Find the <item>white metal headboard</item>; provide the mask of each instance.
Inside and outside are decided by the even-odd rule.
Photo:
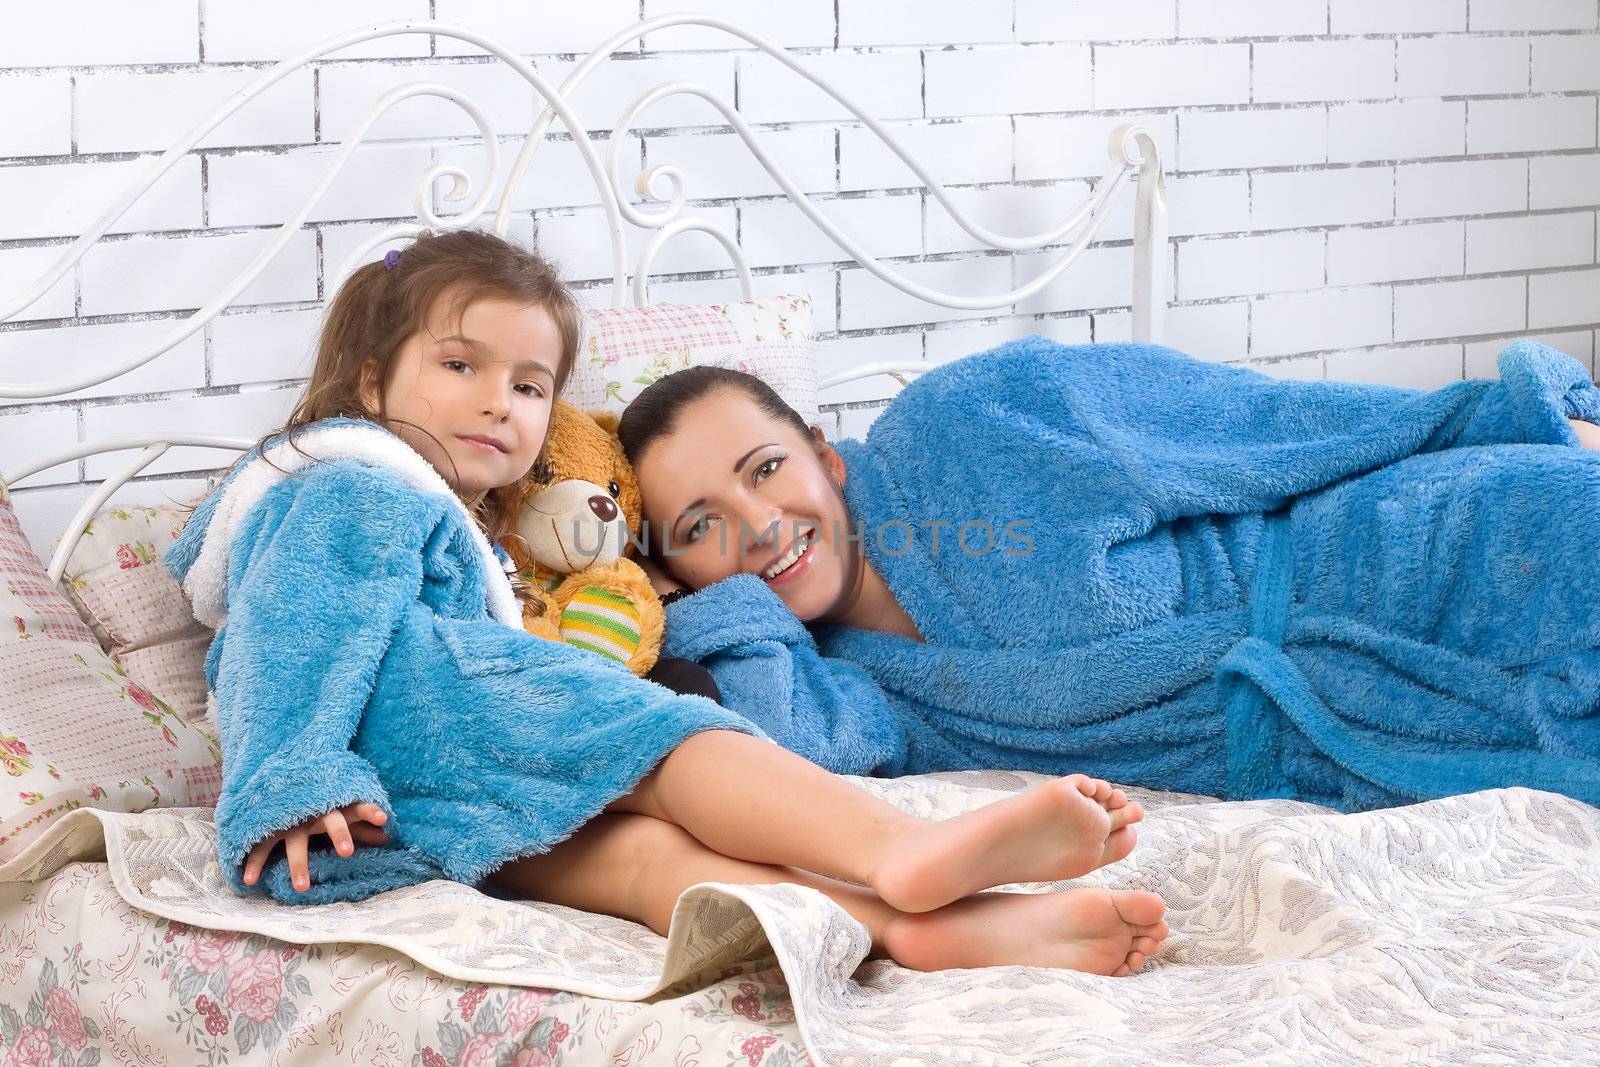
[[[612,304],[646,303],[651,265],[660,249],[676,235],[697,230],[713,237],[730,256],[745,299],[752,299],[751,275],[738,241],[715,221],[684,214],[688,199],[681,170],[669,163],[648,167],[625,184],[617,149],[640,114],[667,97],[692,94],[715,107],[783,192],[854,261],[887,283],[928,303],[965,310],[999,309],[1030,297],[1055,280],[1094,239],[1130,176],[1136,183],[1132,292],[1133,339],[1156,340],[1167,301],[1165,192],[1161,163],[1153,137],[1135,125],[1117,126],[1108,142],[1109,168],[1084,201],[1063,220],[1029,237],[1007,237],[975,224],[884,126],[781,47],[729,19],[690,13],[674,13],[640,21],[605,40],[553,88],[523,57],[463,26],[431,21],[399,21],[337,35],[275,65],[228,99],[148,167],[92,226],[78,237],[33,285],[0,306],[0,323],[12,318],[48,292],[139,198],[219,124],[292,71],[340,49],[390,35],[425,34],[459,39],[492,54],[521,76],[545,102],[508,173],[491,227],[502,236],[509,225],[513,199],[556,118],[567,128],[593,181],[607,221],[613,265]],[[931,290],[874,257],[824,215],[768,153],[734,106],[705,86],[688,82],[666,83],[639,95],[616,122],[603,159],[567,102],[589,75],[618,49],[647,33],[684,24],[718,29],[766,53],[834,98],[887,145],[970,236],[997,250],[1026,252],[1072,239],[1059,257],[1029,282],[1005,292],[973,296]],[[188,339],[233,303],[285,248],[375,123],[396,103],[415,96],[439,96],[466,111],[481,135],[489,173],[475,195],[471,175],[458,165],[438,164],[423,171],[414,188],[417,223],[387,227],[356,246],[330,282],[329,290],[383,245],[428,229],[460,229],[473,225],[487,209],[498,180],[499,149],[492,125],[477,104],[460,90],[435,82],[418,81],[386,91],[340,145],[310,195],[261,252],[207,303],[159,338],[104,369],[33,385],[0,382],[0,398],[40,399],[67,394],[134,370]],[[78,510],[50,562],[51,579],[58,579],[88,520],[111,495],[172,447],[193,446],[245,450],[254,440],[181,433],[84,443],[3,474],[8,486],[55,465],[102,453],[140,448],[141,452],[99,486]],[[819,391],[879,374],[901,381],[927,368],[914,364],[867,364],[820,380]],[[640,250],[630,272],[623,221],[654,232]],[[458,213],[440,214],[433,203],[439,181],[447,177],[451,186],[439,199],[465,205]],[[665,206],[643,211],[620,192],[629,186],[642,200]]]

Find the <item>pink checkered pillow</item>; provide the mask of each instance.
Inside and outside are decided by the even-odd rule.
[[[604,409],[618,413],[649,383],[675,370],[698,365],[716,365],[747,371],[764,380],[809,423],[817,422],[817,377],[810,297],[802,293],[729,304],[697,305],[660,304],[634,308],[591,308],[584,313],[584,335],[575,368],[561,396],[581,409]]]
[[[206,688],[203,663],[214,633],[196,620],[180,585],[163,564],[160,554],[179,533],[191,512],[175,507],[112,506],[96,513],[69,557],[62,580],[68,595],[104,650],[128,673],[149,686],[190,722],[201,721],[206,713]]]
[[[213,806],[220,791],[222,754],[216,738],[203,724],[190,724],[104,654],[93,634],[50,578],[22,532],[4,488],[0,486],[0,707],[0,863],[12,859],[66,811],[85,806],[131,812],[158,806]]]

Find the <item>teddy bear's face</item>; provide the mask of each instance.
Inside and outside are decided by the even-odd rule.
[[[532,562],[548,571],[569,574],[617,560],[625,551],[630,533],[639,530],[640,504],[636,480],[614,433],[615,419],[600,413],[589,415],[559,400],[554,406],[545,452],[549,460],[529,472],[529,494],[520,508],[517,532]]]

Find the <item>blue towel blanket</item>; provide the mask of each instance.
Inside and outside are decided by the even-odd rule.
[[[499,557],[437,472],[399,437],[367,420],[330,418],[296,433],[295,447],[276,441],[252,452],[200,506],[163,558],[190,596],[197,619],[217,631],[204,665],[223,746],[223,787],[215,815],[222,872],[236,892],[265,892],[288,904],[361,899],[379,891],[442,877],[477,885],[509,858],[546,851],[632,787],[686,736],[710,728],[762,735],[748,720],[702,697],[682,696],[635,677],[612,660],[528,635]],[[242,884],[242,863],[250,848],[273,832],[358,800],[376,803],[389,814],[390,845],[360,846],[347,858],[325,847],[310,854],[311,891],[294,891],[281,847],[254,888]]]
[[[1580,447],[1567,417],[1600,421],[1600,395],[1582,364],[1531,340],[1510,345],[1499,358],[1500,381],[1468,380],[1430,391],[1351,383],[1282,381],[1143,344],[1060,345],[1035,336],[945,365],[909,385],[860,440],[837,444],[848,466],[845,493],[870,559],[926,639],[799,622],[757,576],[736,574],[670,606],[665,655],[695,658],[710,667],[725,700],[783,744],[838,772],[891,775],[979,767],[1091,773],[1123,782],[1234,798],[1294,797],[1353,811],[1514,783],[1554,790],[1600,805],[1600,457]]]

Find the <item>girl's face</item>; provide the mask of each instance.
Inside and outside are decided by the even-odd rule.
[[[424,328],[407,340],[395,357],[382,396],[390,428],[428,460],[467,503],[476,503],[485,491],[515,482],[531,468],[544,444],[562,349],[558,326],[546,309],[488,296],[469,303],[457,323],[449,321],[447,300],[438,300]],[[362,388],[363,403],[377,417],[377,386],[370,379]]]
[[[845,470],[842,459],[815,428],[810,437],[764,412],[750,397],[733,388],[713,392],[682,408],[674,430],[649,444],[636,467],[651,551],[681,583],[697,590],[736,573],[758,574],[802,621],[816,620],[838,608],[857,592],[861,562],[842,492]]]

